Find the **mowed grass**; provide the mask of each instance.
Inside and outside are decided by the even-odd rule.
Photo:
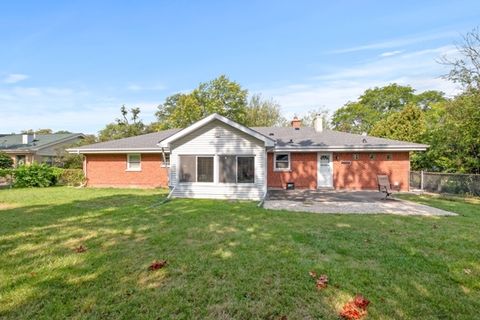
[[[0,319],[17,319],[248,319],[336,319],[343,304],[359,293],[371,300],[368,319],[477,319],[480,308],[480,208],[479,202],[409,196],[410,199],[459,213],[458,217],[408,217],[381,215],[325,215],[266,210],[256,207],[256,203],[206,200],[178,199],[159,205],[166,194],[162,191],[99,189],[58,188],[0,190]],[[328,275],[330,282],[328,288],[318,291],[308,273],[311,269]],[[167,266],[157,271],[147,271],[148,267],[154,259],[167,259]],[[73,249],[81,244],[87,247],[87,252],[76,253]]]

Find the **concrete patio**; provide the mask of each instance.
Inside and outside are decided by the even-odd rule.
[[[384,201],[384,194],[377,191],[344,191],[322,190],[269,190],[268,195],[263,207],[267,209],[323,213],[354,214],[385,214],[408,215],[435,216],[456,216],[457,214],[428,206],[400,199],[394,197]]]

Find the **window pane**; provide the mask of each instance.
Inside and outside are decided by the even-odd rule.
[[[281,169],[288,169],[288,162],[276,162],[276,168]]]
[[[198,157],[197,160],[197,181],[200,182],[213,182],[213,157]]]
[[[288,162],[288,154],[276,154],[276,161],[280,161],[284,162],[282,161]]]
[[[182,182],[195,182],[196,172],[196,167],[195,156],[179,156],[180,166],[179,181]]]
[[[141,168],[140,163],[141,162],[133,162],[135,163],[130,162],[129,165],[129,169],[139,169]]]
[[[131,163],[136,162],[140,162],[140,155],[129,155],[129,162]]]
[[[236,156],[230,155],[221,155],[223,156],[219,156],[219,181],[222,183],[236,183]]]
[[[254,183],[254,157],[239,157],[237,158],[238,168],[238,172],[237,179],[238,183]]]

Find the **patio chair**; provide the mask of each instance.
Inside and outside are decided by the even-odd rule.
[[[391,185],[389,179],[387,175],[377,175],[378,185],[379,190],[380,192],[385,193],[385,197],[383,199],[385,200],[393,194],[393,189],[392,191]]]

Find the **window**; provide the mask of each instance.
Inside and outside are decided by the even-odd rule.
[[[386,160],[393,160],[393,154],[386,154]]]
[[[376,158],[376,154],[372,153],[370,154],[369,155],[369,159],[371,160],[375,160]]]
[[[48,165],[52,166],[54,161],[53,162],[53,157],[51,156],[43,156],[42,159],[42,163],[44,163]]]
[[[139,154],[129,154],[127,157],[127,171],[141,171],[141,155]]]
[[[179,157],[179,182],[213,182],[213,156],[205,156],[183,155]]]
[[[196,157],[194,156],[179,156],[180,165],[179,180],[181,182],[195,182],[196,180]]]
[[[280,171],[285,170],[289,170],[290,168],[290,154],[288,153],[277,153],[275,154],[274,155],[274,170]]]
[[[170,167],[170,155],[169,153],[165,153],[161,155],[161,160],[162,162],[161,166],[164,167]]]
[[[255,170],[254,167],[254,158],[255,157],[251,156],[220,155],[219,158],[219,183],[254,183]]]
[[[236,169],[236,156],[232,155],[222,155],[220,156],[219,157],[219,182],[224,183],[236,183],[237,174]]]
[[[213,157],[197,157],[197,182],[213,182]]]
[[[16,158],[16,167],[21,166],[26,164],[26,156],[24,155],[17,155]]]
[[[249,156],[247,157],[237,157],[237,182],[240,183],[254,183],[254,158],[253,156]]]
[[[353,160],[359,160],[359,158],[360,158],[358,153],[354,153],[353,156]]]

